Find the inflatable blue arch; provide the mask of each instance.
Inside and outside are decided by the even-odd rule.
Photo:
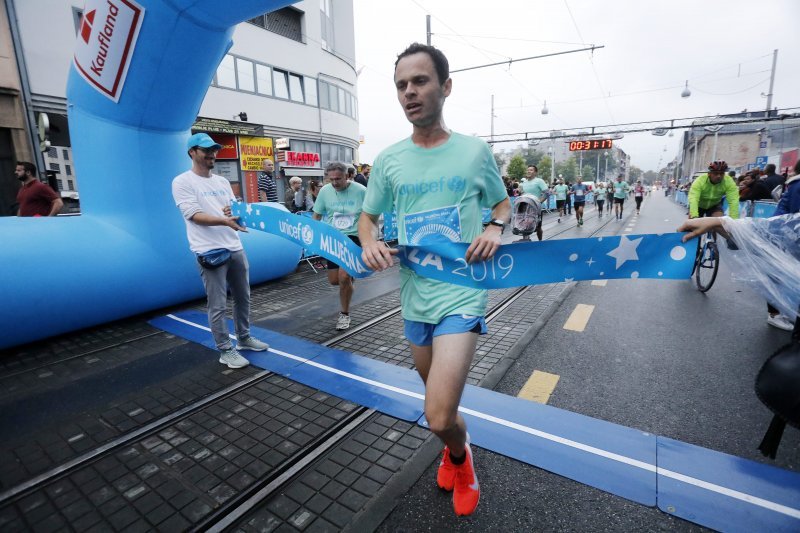
[[[194,256],[189,250],[182,218],[171,197],[171,179],[191,166],[184,146],[219,62],[230,48],[233,30],[238,23],[291,3],[271,0],[88,0],[67,88],[68,112],[74,160],[81,180],[82,216],[50,218],[0,218],[0,349],[183,302],[204,295]],[[295,269],[301,254],[299,246],[261,232],[241,234],[251,267],[251,284],[277,278]],[[85,73],[78,72],[76,64],[83,64]]]

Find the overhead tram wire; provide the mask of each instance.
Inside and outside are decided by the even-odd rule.
[[[599,88],[603,96],[603,100],[610,117],[612,121],[616,121],[611,110],[608,100],[605,96],[606,92],[600,79],[593,61],[593,49],[592,54],[589,60],[592,69]],[[564,3],[577,32],[580,40],[584,40],[576,21],[568,4],[567,0],[564,0]]]
[[[527,142],[533,140],[541,140],[562,139],[579,137],[592,137],[613,135],[619,133],[635,133],[659,130],[668,130],[685,129],[702,126],[727,125],[782,121],[788,118],[800,118],[800,115],[795,117],[783,115],[766,117],[762,116],[755,116],[750,118],[734,119],[723,119],[719,114],[702,116],[634,122],[570,128],[564,128],[570,130],[575,130],[574,133],[563,132],[558,135],[551,135],[552,130],[541,130],[529,132],[520,132],[504,134],[495,134],[495,139],[486,141],[492,144],[511,142]],[[702,120],[706,120],[702,125],[696,124],[674,124],[678,122]],[[779,112],[784,111],[800,110],[800,105],[776,110]],[[638,128],[620,129],[625,126],[636,126],[646,124],[655,126]],[[496,137],[505,135],[524,136],[510,139],[496,139]],[[754,111],[753,115],[762,115],[764,111]],[[491,135],[479,135],[480,138],[489,139]],[[607,130],[604,128],[616,128]],[[596,131],[601,128],[604,131]]]

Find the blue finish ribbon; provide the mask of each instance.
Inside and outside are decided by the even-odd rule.
[[[685,279],[690,276],[694,262],[696,241],[682,242],[682,233],[611,236],[534,242],[524,242],[502,245],[491,260],[468,264],[464,257],[469,244],[444,242],[420,246],[401,246],[399,256],[402,263],[420,276],[474,288],[497,289],[567,281],[614,279]],[[347,237],[327,224],[294,215],[276,208],[263,205],[234,203],[232,211],[246,227],[275,234],[295,242],[310,251],[337,263],[354,277],[365,277],[373,273],[361,261],[361,249]]]
[[[373,271],[366,267],[361,259],[362,249],[345,235],[328,224],[308,217],[295,215],[282,209],[261,204],[250,204],[234,201],[231,206],[232,215],[240,218],[240,224],[245,227],[270,233],[296,243],[312,255],[319,255],[337,264],[355,278],[362,278],[370,275]]]

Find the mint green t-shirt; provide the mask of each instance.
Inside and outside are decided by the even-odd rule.
[[[554,187],[554,191],[556,195],[556,200],[566,200],[567,193],[568,189],[568,186],[564,184],[561,184]]]
[[[348,187],[342,191],[337,191],[331,184],[327,184],[321,188],[313,208],[314,213],[322,215],[324,221],[343,233],[347,235],[358,236],[357,226],[367,188],[357,182],[348,182]]]
[[[428,244],[438,242],[472,242],[482,231],[482,208],[492,208],[508,197],[490,148],[485,142],[477,138],[452,132],[450,138],[442,145],[432,148],[420,148],[407,138],[383,150],[375,160],[363,208],[363,212],[374,215],[395,210],[397,215],[399,245]],[[437,324],[446,316],[458,314],[484,316],[488,299],[486,290],[474,289],[421,277],[406,267],[400,267],[402,316],[408,320]]]
[[[630,188],[628,182],[620,182],[618,181],[613,183],[614,189],[614,198],[625,198]]]
[[[548,188],[547,183],[542,179],[537,177],[531,180],[525,179],[522,183],[522,188],[524,193],[534,195],[537,199],[541,199],[544,193]]]

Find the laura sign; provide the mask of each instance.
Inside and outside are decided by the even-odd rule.
[[[86,0],[74,57],[75,67],[85,80],[103,94],[115,102],[119,100],[144,14],[144,9],[133,0]]]
[[[301,167],[320,167],[320,157],[318,153],[311,153],[287,151],[285,153],[285,160],[286,166]]]

